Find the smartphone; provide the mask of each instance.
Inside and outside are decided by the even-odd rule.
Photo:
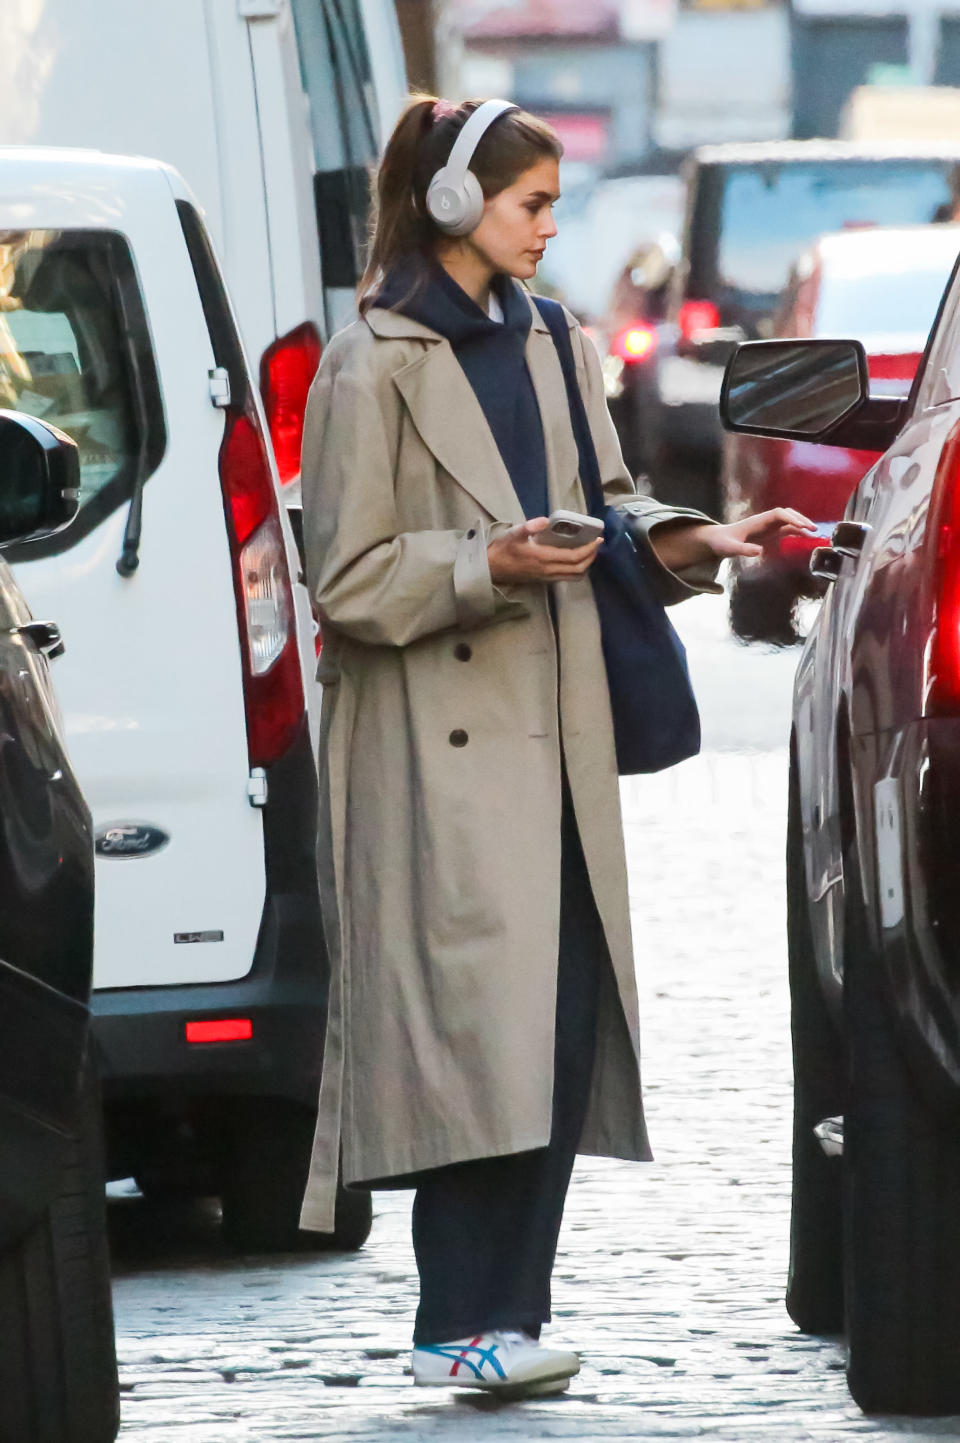
[[[591,516],[564,510],[557,510],[550,514],[548,526],[533,536],[532,540],[536,543],[571,549],[581,547],[604,535],[604,522]]]

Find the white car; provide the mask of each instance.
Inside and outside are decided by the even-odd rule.
[[[103,1078],[110,1174],[136,1176],[145,1191],[176,1186],[222,1195],[225,1228],[235,1243],[265,1248],[293,1243],[312,1135],[324,1034],[327,972],[315,872],[316,770],[304,696],[314,661],[308,605],[259,401],[204,222],[189,188],[174,170],[157,162],[81,151],[0,147],[0,405],[54,423],[76,440],[81,456],[80,510],[71,528],[10,557],[37,614],[59,623],[67,647],[56,676],[70,752],[94,818],[97,874],[94,1027]],[[370,1226],[369,1195],[344,1196],[339,1242],[358,1244]]]

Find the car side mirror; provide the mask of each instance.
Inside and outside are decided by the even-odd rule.
[[[59,429],[28,414],[0,409],[0,546],[39,540],[60,531],[73,520],[79,510],[80,468],[76,443]]]
[[[893,442],[906,420],[909,398],[870,395],[867,361],[862,344],[854,340],[815,340],[793,339],[747,342],[739,346],[726,368],[720,402],[721,423],[730,431],[882,452]]]
[[[800,341],[750,341],[739,346],[729,362],[724,379],[721,401],[722,422],[731,430],[796,439],[817,440],[866,402],[869,392],[867,365],[862,345],[854,341]]]

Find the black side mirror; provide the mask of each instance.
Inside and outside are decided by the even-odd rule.
[[[726,369],[721,399],[721,415],[724,425],[732,430],[797,439],[817,440],[868,400],[869,384],[865,352],[857,341],[750,341],[739,346]]]
[[[867,361],[862,344],[854,340],[787,340],[745,342],[738,348],[726,368],[720,402],[721,423],[730,431],[882,452],[893,442],[905,422],[909,398],[870,397]]]
[[[0,410],[0,546],[39,540],[61,530],[73,520],[79,508],[80,468],[77,446],[69,436],[50,424],[20,412]]]

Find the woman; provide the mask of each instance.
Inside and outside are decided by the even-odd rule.
[[[598,542],[568,551],[535,541],[554,508],[585,512],[563,377],[551,334],[524,289],[553,234],[561,145],[548,126],[513,107],[488,126],[469,164],[479,186],[474,228],[455,236],[432,219],[426,193],[475,107],[413,97],[395,129],[379,171],[376,227],[357,321],[329,343],[308,404],[302,471],[307,569],[323,625],[320,865],[332,968],[330,1011],[316,1144],[302,1219],[304,1227],[330,1230],[339,1160],[345,1184],[416,1187],[412,1227],[421,1287],[412,1363],[416,1383],[526,1392],[560,1391],[580,1366],[576,1354],[540,1345],[540,1326],[550,1318],[550,1279],[566,1190],[576,1152],[649,1159],[640,1090],[637,1005],[611,716],[589,572]],[[570,317],[571,337],[607,497],[637,515],[669,601],[713,589],[717,562],[810,525],[795,512],[774,512],[725,527],[634,493],[608,416],[597,354]]]

